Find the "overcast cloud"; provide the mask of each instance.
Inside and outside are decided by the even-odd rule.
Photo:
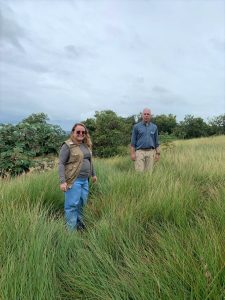
[[[94,116],[95,111],[112,110],[121,116],[128,116],[139,113],[145,107],[150,107],[155,115],[173,113],[179,122],[188,114],[206,119],[225,113],[225,0],[219,0],[107,0],[54,0],[0,0],[0,64],[0,123],[16,123],[33,113],[44,112],[50,117],[50,123],[58,124],[68,131],[75,122]]]

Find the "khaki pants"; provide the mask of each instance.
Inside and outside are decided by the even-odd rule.
[[[155,150],[153,149],[149,150],[136,150],[136,159],[134,163],[135,165],[135,170],[141,172],[148,171],[152,172],[154,164],[155,154]]]

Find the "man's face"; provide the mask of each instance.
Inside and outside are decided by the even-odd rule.
[[[151,118],[151,111],[149,110],[144,110],[142,114],[143,121],[147,123],[148,122],[150,122]]]

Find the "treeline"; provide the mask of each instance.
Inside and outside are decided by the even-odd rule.
[[[135,123],[141,121],[141,114],[127,117],[121,117],[111,110],[105,110],[107,111],[96,112],[95,116],[84,121],[85,125],[89,128],[93,141],[94,155],[101,157],[109,157],[115,155],[121,154],[121,146],[127,146],[130,142],[132,128]],[[167,115],[162,114],[153,117],[152,120],[158,127],[161,143],[173,139],[188,139],[201,137],[205,137],[213,135],[220,135],[225,134],[225,114],[213,118],[206,123],[202,118],[189,115],[185,116],[184,120],[180,122],[176,122],[176,116],[171,114]]]
[[[16,125],[8,124],[0,124],[0,176],[4,177],[10,174],[11,176],[18,175],[29,170],[34,165],[34,158],[50,154],[57,154],[63,141],[68,138],[68,134],[58,125],[53,125],[48,123],[48,116],[42,112],[37,114],[33,114],[26,118]],[[83,121],[89,130],[93,143],[93,152],[96,157],[110,157],[123,154],[130,142],[132,128],[135,123],[141,120],[141,114],[124,117],[119,116],[114,112],[110,110],[104,110],[106,111],[96,112],[93,118],[89,118]],[[202,118],[187,115],[182,122],[177,122],[175,115],[170,114],[168,115],[158,115],[153,117],[152,121],[158,126],[161,143],[173,139],[187,139],[225,134],[225,114],[213,118],[206,123]]]

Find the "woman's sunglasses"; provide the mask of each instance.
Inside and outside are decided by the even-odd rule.
[[[78,130],[77,132],[76,130],[76,134],[81,135],[79,134],[85,135],[86,133],[86,131],[82,131]]]

